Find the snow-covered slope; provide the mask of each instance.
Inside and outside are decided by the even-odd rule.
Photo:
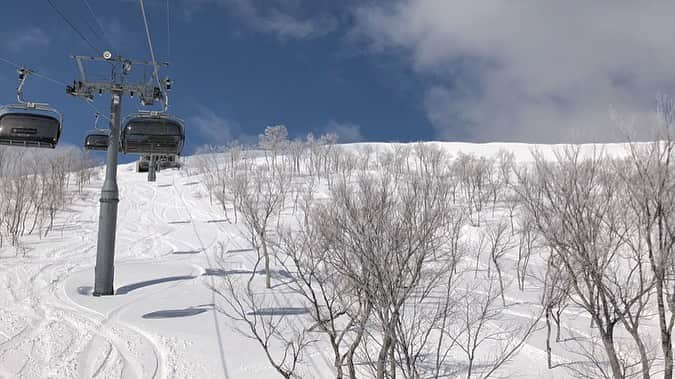
[[[93,181],[71,207],[60,214],[55,231],[41,239],[33,236],[24,239],[20,250],[6,246],[0,249],[0,377],[58,378],[79,377],[171,378],[175,377],[214,378],[272,378],[278,375],[269,365],[258,345],[237,332],[232,321],[213,309],[216,300],[210,287],[224,276],[252,268],[255,256],[244,239],[220,214],[217,206],[212,206],[200,177],[187,175],[179,170],[166,170],[158,173],[156,183],[148,183],[145,175],[135,173],[133,164],[119,165],[118,178],[120,190],[116,253],[115,280],[116,296],[95,298],[90,295],[93,281],[98,219],[98,197],[102,178]],[[560,377],[565,371],[547,371],[541,336],[535,335],[504,372],[522,378]],[[518,144],[489,144],[481,145],[448,143],[441,145],[452,153],[463,152],[490,156],[502,149],[514,152],[517,160],[528,161],[533,146]],[[332,376],[332,360],[327,345],[318,344],[302,361],[302,377],[319,378]],[[302,305],[282,290],[273,292],[279,306],[296,307]],[[227,267],[217,267],[214,256],[227,251]],[[537,294],[514,292],[508,296],[524,296],[535,303]],[[605,148],[614,154],[625,150],[622,145],[609,145]],[[370,144],[373,149],[391,147],[391,144]],[[363,149],[364,143],[345,147],[349,149]],[[580,317],[580,325],[586,328],[589,320]],[[514,313],[515,318],[528,316]]]

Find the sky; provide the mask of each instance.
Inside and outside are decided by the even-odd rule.
[[[648,139],[654,134],[651,119],[657,96],[675,92],[674,1],[635,2],[624,0],[569,1],[372,0],[145,0],[154,50],[159,60],[171,63],[159,75],[171,77],[174,83],[170,96],[170,112],[186,121],[187,155],[203,144],[223,145],[235,140],[253,143],[266,126],[284,124],[292,138],[335,132],[341,142],[438,140],[480,142],[612,142],[631,138]],[[79,77],[72,55],[101,55],[104,49],[128,58],[150,59],[139,3],[134,0],[50,0],[78,31],[73,30],[47,0],[6,1],[0,14],[0,57],[33,69],[66,84]],[[26,85],[25,96],[31,100],[51,103],[65,114],[63,144],[80,145],[86,131],[93,128],[94,110],[80,99],[69,97],[61,84],[34,77]],[[0,103],[13,103],[17,81],[15,69],[0,62]],[[102,95],[92,106],[109,113],[109,96]],[[124,100],[123,114],[140,109],[137,99]]]

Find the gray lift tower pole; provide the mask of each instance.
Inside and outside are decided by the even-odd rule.
[[[90,102],[96,93],[101,94],[105,92],[111,94],[111,109],[109,142],[107,150],[106,175],[101,193],[99,223],[95,272],[94,296],[105,296],[114,294],[114,260],[117,217],[117,209],[119,198],[117,180],[117,173],[118,153],[120,144],[121,112],[122,100],[124,95],[134,96],[136,93],[143,105],[151,105],[156,100],[164,101],[165,95],[161,88],[153,86],[152,82],[138,83],[130,83],[126,77],[130,72],[133,65],[141,65],[152,66],[156,74],[156,64],[149,62],[133,61],[119,57],[113,57],[111,53],[106,51],[102,58],[78,56],[75,57],[82,78],[66,88],[67,93],[74,96],[83,97]],[[83,61],[104,61],[113,64],[113,73],[110,82],[87,82]]]
[[[100,200],[100,209],[95,276],[94,296],[113,295],[115,237],[116,233],[117,209],[119,200],[117,180],[117,169],[120,128],[121,106],[123,91],[119,89],[113,89],[111,98],[110,131],[107,153],[106,173]]]

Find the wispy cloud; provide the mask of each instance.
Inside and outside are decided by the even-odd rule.
[[[51,39],[47,33],[42,29],[36,26],[28,26],[30,27],[10,32],[0,33],[0,35],[4,41],[5,47],[12,52],[17,52],[27,48],[44,47],[50,45]]]
[[[303,6],[312,2],[308,1],[270,0],[184,0],[184,12],[188,18],[192,18],[193,13],[200,11],[209,6],[217,6],[225,9],[228,13],[232,14],[247,28],[256,32],[273,34],[282,39],[292,38],[297,39],[303,39],[320,37],[334,31],[338,26],[338,18],[329,12],[305,14],[301,10]]]
[[[422,104],[439,138],[450,139],[543,141],[554,142],[565,140],[609,140],[621,137],[609,116],[610,105],[624,113],[645,114],[652,108],[656,93],[675,89],[675,71],[672,67],[675,57],[672,41],[675,29],[672,17],[675,12],[675,3],[666,1],[644,3],[624,1],[546,1],[534,0],[489,2],[470,0],[398,0],[357,7],[355,34],[363,38],[374,52],[382,51],[399,53],[428,84]]]
[[[244,133],[239,123],[236,121],[219,114],[207,107],[200,105],[196,107],[197,113],[188,118],[189,125],[197,131],[201,136],[205,144],[216,145],[224,145],[236,140],[243,143],[249,143],[256,139]]]
[[[360,142],[364,140],[361,130],[360,126],[354,124],[348,123],[341,123],[334,120],[331,120],[324,126],[323,131],[325,133],[334,133],[337,135],[339,143],[349,143]]]

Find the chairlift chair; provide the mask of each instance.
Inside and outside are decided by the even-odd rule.
[[[84,149],[91,151],[107,151],[108,145],[109,143],[110,129],[98,128],[97,125],[99,118],[99,113],[97,113],[95,122],[94,129],[90,131],[85,135],[84,144]],[[121,144],[119,145],[119,151],[122,151]]]
[[[184,144],[185,137],[184,124],[180,119],[165,113],[159,112],[138,112],[126,117],[121,134],[122,148],[125,153],[144,154],[167,154],[180,155]]]
[[[17,104],[0,106],[0,144],[27,147],[55,148],[60,138],[63,120],[62,114],[47,104],[28,102],[23,99],[23,86],[28,75],[33,72],[22,68],[19,72],[19,85],[17,91]]]
[[[105,129],[96,129],[87,133],[85,137],[84,144],[84,150],[102,151],[106,151],[108,147],[109,141],[109,130]],[[120,149],[121,152],[121,146]]]

